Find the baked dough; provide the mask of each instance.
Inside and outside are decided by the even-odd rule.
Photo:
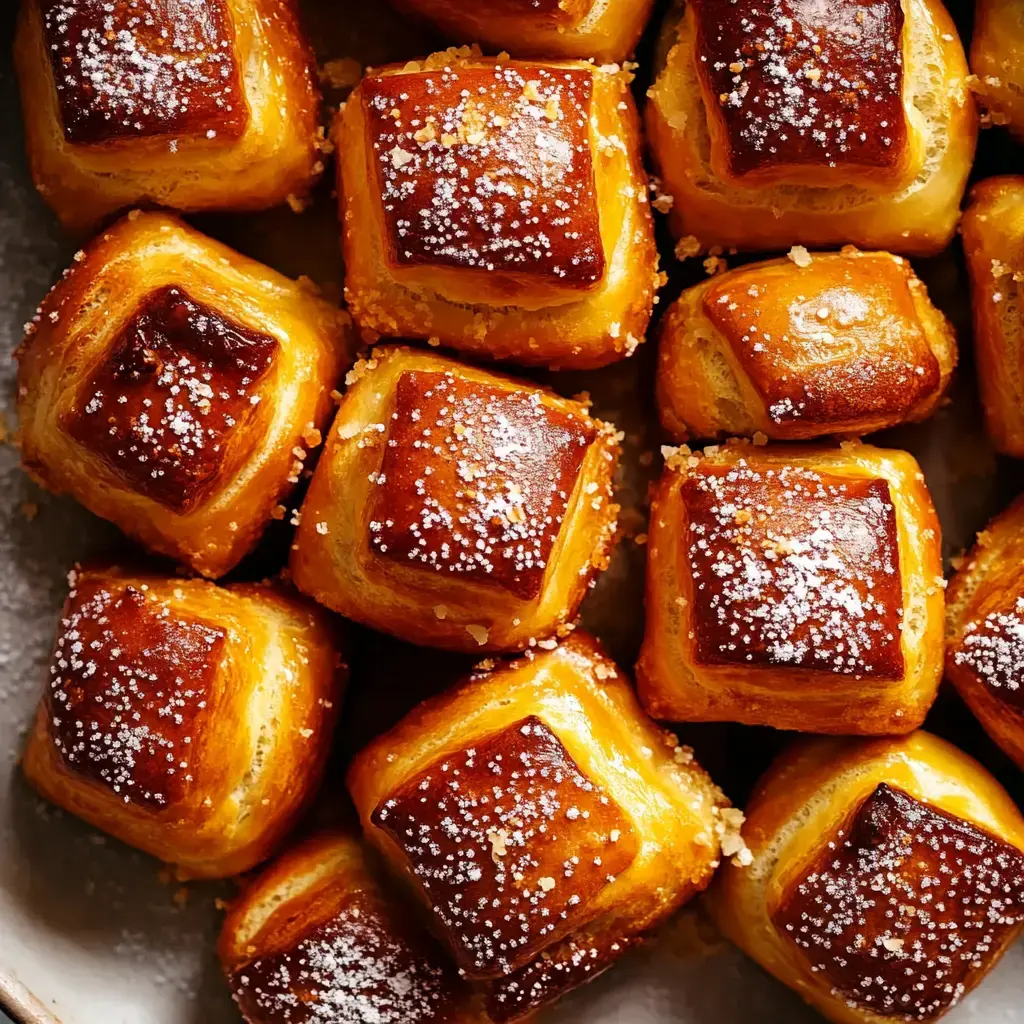
[[[784,249],[795,243],[817,248],[847,244],[927,256],[945,248],[955,231],[960,202],[973,159],[977,127],[965,56],[950,16],[939,0],[839,0],[825,4],[798,5],[791,0],[694,0],[686,5],[675,45],[649,94],[646,129],[664,192],[672,198],[672,230],[693,249],[721,246],[752,250]]]
[[[745,265],[688,288],[668,311],[661,327],[657,389],[661,425],[676,440],[760,434],[772,439],[802,440],[829,434],[862,434],[925,418],[933,412],[947,388],[957,357],[955,333],[905,259],[886,253],[864,253],[849,246],[839,253],[813,253],[796,247],[789,257]]]
[[[344,683],[337,625],[325,611],[274,588],[243,583],[221,588],[208,582],[113,567],[72,570],[45,689],[24,756],[24,774],[43,796],[117,838],[178,867],[182,877],[224,877],[245,871],[271,854],[309,804],[324,768]]]
[[[429,340],[480,356],[519,363],[578,368],[601,366],[631,354],[645,335],[659,279],[638,122],[626,72],[582,62],[533,63],[485,58],[465,48],[373,71],[355,89],[335,123],[348,305],[368,341],[382,335]]]
[[[397,6],[428,18],[457,43],[476,42],[493,51],[507,51],[515,57],[595,59],[600,62],[620,61],[631,54],[650,15],[654,0],[532,0],[528,5],[519,0],[397,0]]]
[[[300,589],[347,617],[414,643],[473,652],[519,649],[551,635],[573,619],[594,575],[606,567],[618,511],[610,492],[620,444],[615,429],[590,417],[585,406],[528,383],[471,367],[431,352],[384,346],[356,366],[303,505],[291,559],[291,574]]]
[[[559,645],[476,673],[458,687],[423,704],[355,757],[347,781],[368,838],[433,911],[435,928],[467,977],[492,981],[491,1013],[502,1020],[512,1020],[600,972],[639,935],[653,928],[708,883],[718,861],[724,824],[721,794],[675,738],[654,726],[643,714],[627,681],[592,639],[577,631]]]
[[[478,995],[461,978],[407,901],[398,898],[395,883],[383,877],[375,857],[358,838],[345,832],[316,835],[278,857],[232,904],[222,930],[218,952],[233,995],[247,1024],[290,1024],[302,1020],[328,1020],[334,1024],[489,1024]]]
[[[991,737],[1024,769],[1024,624],[1024,499],[1019,499],[987,525],[952,578],[947,593],[947,637],[946,674]]]
[[[974,7],[974,29],[971,42],[970,59],[973,75],[972,86],[992,123],[1004,125],[1020,140],[1024,140],[1024,6],[1017,0],[976,0]]]
[[[744,836],[753,860],[746,868],[724,865],[709,896],[712,912],[723,932],[757,962],[835,1024],[890,1024],[894,1021],[935,1021],[976,985],[1020,933],[1024,918],[1024,819],[1008,795],[982,767],[948,743],[921,731],[905,737],[876,739],[814,739],[795,744],[770,767],[748,805]]]
[[[185,211],[262,209],[305,196],[322,170],[318,91],[312,52],[301,31],[295,0],[192,0],[187,5],[163,0],[105,3],[100,0],[22,0],[14,52],[20,87],[29,161],[36,186],[66,228],[80,232],[133,204],[158,204]]]
[[[255,545],[277,505],[299,480],[307,450],[317,445],[333,408],[330,393],[355,353],[349,317],[300,285],[196,232],[170,215],[130,214],[91,242],[45,299],[18,352],[22,460],[27,471],[49,490],[68,493],[148,547],[212,578],[225,574]]]
[[[738,442],[693,455],[683,448],[669,459],[653,500],[649,530],[645,636],[638,666],[638,687],[642,702],[652,717],[677,721],[729,721],[819,733],[888,734],[908,732],[920,725],[933,702],[942,673],[943,587],[939,523],[920,469],[910,454],[847,441],[837,446],[767,446]]]
[[[1022,346],[1024,339],[1024,176],[1000,176],[987,179],[972,188],[961,225],[961,231],[971,286],[971,300],[974,325],[974,348],[978,380],[988,433],[995,447],[1006,454],[1024,458],[1024,383],[1022,379]]]

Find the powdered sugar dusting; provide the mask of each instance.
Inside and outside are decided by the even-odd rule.
[[[402,847],[457,955],[460,965],[471,973],[508,972],[527,961],[570,927],[586,923],[589,902],[635,859],[638,840],[624,812],[583,774],[553,732],[533,715],[430,767],[377,807],[372,819]]]
[[[832,476],[789,465],[758,470],[742,459],[730,468],[697,470],[681,485],[689,523],[686,545],[693,579],[698,656],[705,663],[771,664],[814,669],[847,675],[900,678],[903,668],[901,646],[902,593],[895,513],[886,481]]]
[[[1024,854],[967,822],[927,806],[902,791],[882,783],[860,807],[849,826],[830,841],[806,877],[794,887],[772,919],[777,928],[791,938],[810,965],[851,1006],[907,1021],[933,1021],[959,1000],[977,971],[984,970],[1024,918]]]
[[[181,134],[234,138],[243,131],[248,115],[233,51],[234,32],[225,0],[43,0],[42,7],[45,33],[66,137],[71,143],[96,144],[124,137]]]
[[[954,653],[955,663],[970,670],[993,692],[1002,699],[1024,712],[1024,690],[1020,687],[1024,675],[1024,597],[1018,597],[1011,611],[990,613],[981,620],[968,623]]]

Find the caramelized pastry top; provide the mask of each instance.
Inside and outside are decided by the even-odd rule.
[[[150,294],[116,337],[107,356],[81,390],[75,408],[64,415],[62,426],[78,441],[103,458],[133,489],[183,514],[196,505],[226,467],[228,450],[262,401],[259,385],[270,368],[279,345],[275,339],[223,318],[217,311],[193,300],[179,287],[165,287]]]
[[[397,266],[429,265],[510,274],[545,281],[564,289],[587,289],[601,280],[605,265],[589,136],[589,118],[593,84],[591,71],[506,63],[487,67],[454,66],[438,70],[369,77],[361,86],[372,160],[381,197],[390,261]]]
[[[66,140],[74,144],[100,144],[126,138],[175,135],[238,138],[246,127],[248,112],[234,51],[234,29],[226,0],[41,0],[45,39],[50,58]]]
[[[706,664],[741,664],[813,669],[843,675],[898,680],[904,671],[901,644],[902,595],[897,526],[888,483],[880,479],[843,478],[792,466],[755,469],[742,459],[730,468],[700,466],[681,484],[689,526],[685,551],[692,577],[697,661]]]
[[[1012,597],[1007,608],[990,612],[982,618],[968,623],[953,652],[953,657],[957,665],[970,671],[991,693],[1017,712],[1024,714],[1024,690],[1021,685],[1024,680],[1024,596]]]
[[[802,420],[824,424],[839,424],[872,414],[898,414],[913,407],[939,386],[940,370],[918,318],[904,263],[886,255],[859,255],[853,258],[816,256],[810,273],[797,270],[789,263],[738,270],[709,286],[703,300],[704,312],[726,338],[767,408],[769,417],[776,425]]]
[[[507,972],[525,963],[566,928],[587,923],[589,902],[635,859],[639,840],[624,812],[591,780],[585,776],[561,742],[539,718],[530,716],[462,751],[443,758],[381,803],[372,818],[401,848],[447,932],[463,969],[482,975]]]
[[[900,0],[740,0],[694,0],[698,26],[696,54],[710,99],[717,104],[726,129],[730,171],[738,177],[762,170],[792,166],[857,166],[884,172],[900,166],[907,143],[907,129],[902,100],[903,74],[901,44],[904,16]]]
[[[900,790],[881,783],[828,844],[804,878],[794,885],[772,917],[775,927],[792,940],[815,970],[853,1005],[896,1020],[933,1021],[958,1000],[970,975],[998,954],[1011,929],[1024,919],[1024,853],[965,821],[924,804]]]
[[[335,1024],[458,1024],[460,1006],[464,1001],[457,993],[459,978],[437,950],[429,949],[426,941],[404,926],[399,912],[362,890],[339,895],[336,906],[328,920],[313,924],[284,949],[275,950],[235,970],[230,980],[234,996],[246,1018],[270,1024],[301,1024],[308,1021],[329,1021]],[[288,904],[289,915],[304,912]]]
[[[453,373],[412,371],[399,377],[383,462],[375,481],[377,488],[369,530],[372,548],[386,557],[436,572],[460,574],[475,581],[490,583],[528,601],[540,593],[547,563],[595,430],[591,424],[543,403],[541,392],[509,389],[461,378]]]
[[[52,659],[46,700],[52,744],[70,770],[104,784],[125,802],[156,810],[181,801],[194,781],[190,771],[212,680],[223,654],[225,635],[221,627],[193,618],[183,619],[168,606],[133,586],[86,578],[73,588],[66,604]]]

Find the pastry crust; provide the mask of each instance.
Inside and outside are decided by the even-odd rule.
[[[743,833],[753,859],[745,868],[724,865],[708,897],[712,912],[723,932],[757,962],[836,1024],[887,1024],[894,1020],[934,1021],[981,980],[1019,933],[1024,922],[1024,821],[1012,800],[982,767],[948,743],[921,731],[905,737],[874,739],[812,739],[795,744],[770,767],[748,805]]]
[[[1024,140],[1024,7],[1016,0],[976,0],[974,8],[974,26],[970,54],[971,69],[975,78],[971,85],[993,124],[1006,125],[1019,140]]]
[[[328,1019],[337,1024],[364,1024],[368,1021],[414,1021],[418,1024],[488,1024],[479,996],[460,977],[412,907],[398,898],[373,856],[360,839],[344,832],[313,836],[280,856],[233,902],[220,935],[219,956],[235,1000],[247,1024],[286,1024],[301,1019]]]
[[[298,284],[196,232],[171,215],[130,214],[92,241],[45,299],[18,352],[22,456],[25,469],[46,488],[72,496],[146,546],[212,578],[225,574],[256,544],[275,507],[297,483],[306,449],[317,446],[333,406],[329,394],[355,353],[349,317]]]
[[[115,566],[72,571],[47,683],[22,763],[27,778],[43,796],[117,838],[178,867],[184,877],[224,877],[245,871],[271,854],[308,805],[322,774],[345,680],[336,622],[323,610],[273,587],[243,584],[220,588],[206,581],[135,572]]]
[[[800,440],[831,434],[862,434],[925,418],[933,412],[947,388],[958,355],[953,327],[930,301],[925,287],[904,258],[886,253],[863,253],[849,246],[839,253],[811,253],[797,249],[790,257],[745,265],[688,288],[669,309],[661,328],[657,390],[661,424],[677,442],[693,437],[711,439],[761,432],[771,439]]]
[[[946,674],[991,737],[1024,770],[1024,626],[1024,500],[1019,499],[992,520],[978,536],[977,541],[951,579],[947,594],[946,633]]]
[[[822,24],[797,25],[802,41],[786,52],[784,74],[770,62],[777,49],[770,42],[795,15],[787,0],[760,6],[705,0],[687,5],[675,45],[649,94],[646,129],[664,192],[674,198],[670,219],[674,233],[700,247],[735,247],[746,250],[782,249],[796,243],[815,248],[846,244],[924,256],[944,249],[955,231],[961,199],[973,159],[977,128],[966,60],[952,20],[939,0],[875,0],[865,5],[849,0],[813,8],[828,15]],[[879,68],[886,69],[870,87],[858,76],[863,67]],[[812,41],[824,39],[822,60],[805,56]],[[734,30],[748,22],[754,27],[740,35]]]
[[[492,51],[507,51],[517,58],[592,58],[600,62],[620,61],[631,54],[650,16],[654,0],[534,0],[527,9],[516,0],[399,0],[398,6],[428,18],[456,42],[475,42]]]
[[[590,417],[584,405],[527,383],[468,366],[427,351],[384,346],[356,366],[303,505],[291,558],[291,575],[300,589],[347,617],[414,643],[471,652],[514,650],[544,639],[573,619],[593,577],[606,567],[618,513],[610,489],[620,447],[615,429]]]
[[[691,456],[685,449],[669,460],[655,494],[649,529],[645,637],[637,669],[640,698],[653,717],[675,721],[730,721],[820,733],[885,734],[908,732],[920,725],[934,700],[942,670],[943,587],[939,523],[920,469],[910,454],[847,441],[838,446],[760,446],[739,442]]]
[[[306,195],[322,171],[318,92],[313,54],[301,30],[294,0],[202,0],[187,6],[146,2],[146,18],[139,17],[139,5],[126,2],[74,4],[64,0],[22,0],[14,53],[20,87],[28,153],[35,185],[68,230],[83,231],[130,205],[157,204],[185,211],[264,209]]]
[[[455,689],[423,704],[355,758],[347,782],[369,839],[433,910],[435,927],[467,975],[493,981],[491,1012],[501,1020],[514,1019],[602,970],[639,935],[654,927],[707,884],[718,861],[722,796],[686,750],[645,718],[627,681],[592,639],[577,631],[559,645],[477,673]],[[485,814],[476,810],[496,785],[503,795]],[[574,974],[563,974],[573,943],[577,951]],[[481,916],[476,906],[494,907],[495,915]]]
[[[638,122],[626,72],[579,61],[536,63],[484,58],[465,48],[376,70],[359,84],[335,122],[348,304],[364,335],[371,341],[382,335],[428,340],[491,359],[564,368],[595,368],[628,356],[644,338],[659,281]]]
[[[972,188],[961,225],[961,230],[970,281],[977,373],[988,433],[994,445],[1002,453],[1024,458],[1024,382],[1022,378],[1021,348],[1024,337],[1024,176],[999,176],[984,180]]]

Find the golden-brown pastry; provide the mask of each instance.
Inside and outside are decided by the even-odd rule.
[[[427,931],[425,925],[395,890],[397,884],[383,877],[375,857],[358,838],[343,833],[316,835],[279,857],[235,900],[225,920],[219,946],[220,960],[246,1024],[297,1024],[301,1021],[329,1021],[333,1024],[488,1024],[479,999]]]
[[[782,249],[794,243],[820,248],[851,243],[867,248],[925,255],[943,250],[955,231],[962,194],[973,159],[977,126],[964,53],[952,21],[940,0],[839,0],[818,4],[799,4],[792,0],[691,0],[679,25],[677,42],[651,90],[647,113],[648,135],[665,193],[673,198],[671,220],[674,232],[691,248],[722,246],[751,250]]]
[[[974,7],[974,26],[970,55],[971,69],[976,78],[972,86],[992,122],[1007,126],[1019,139],[1024,140],[1024,7],[1019,0],[976,0]]]
[[[69,494],[149,547],[213,578],[226,573],[255,544],[279,502],[299,479],[307,449],[317,445],[333,406],[329,395],[352,356],[353,339],[348,316],[296,283],[194,231],[175,218],[155,213],[128,215],[76,255],[75,263],[44,301],[19,350],[19,409],[24,467],[48,489]]]
[[[430,340],[488,358],[563,367],[595,367],[628,356],[644,338],[657,285],[657,258],[640,149],[640,131],[626,73],[583,62],[531,63],[483,58],[466,48],[374,71],[355,89],[335,123],[346,269],[346,296],[353,316],[370,341],[381,335]]]
[[[561,644],[494,667],[484,667],[458,687],[422,705],[355,757],[347,782],[368,837],[432,910],[435,927],[466,976],[494,981],[489,1006],[500,1020],[514,1019],[602,970],[638,936],[652,928],[708,883],[719,858],[723,825],[721,795],[685,748],[645,718],[626,679],[592,639],[577,631]]]
[[[295,0],[31,0],[22,0],[15,50],[29,158],[36,187],[67,228],[82,231],[129,205],[158,204],[186,211],[263,209],[305,195],[321,172],[319,102],[313,55],[300,29]]]
[[[529,4],[518,0],[396,0],[399,7],[427,17],[456,42],[476,42],[493,51],[507,51],[515,57],[595,59],[599,62],[620,61],[631,54],[650,15],[654,0],[530,0]]]
[[[686,290],[667,312],[661,328],[657,390],[661,424],[676,441],[762,433],[768,438],[796,440],[838,433],[861,434],[925,418],[935,409],[947,386],[956,361],[956,339],[950,323],[930,301],[926,289],[905,259],[886,253],[865,253],[849,247],[838,253],[809,253],[797,246],[789,257],[746,265],[711,278]]]
[[[465,365],[428,351],[384,346],[356,366],[303,505],[291,560],[291,574],[300,589],[347,617],[415,643],[475,652],[518,649],[549,636],[573,618],[594,576],[606,567],[619,507],[611,503],[611,484],[620,446],[615,429],[590,417],[585,406],[536,386]]]
[[[645,636],[637,672],[641,700],[653,717],[677,721],[731,721],[818,733],[889,734],[908,732],[920,725],[934,700],[942,672],[943,588],[939,523],[920,469],[910,454],[847,441],[838,446],[760,446],[741,441],[691,456],[685,449],[670,458],[657,489],[650,516]]]
[[[1022,356],[1024,349],[1024,182],[1024,176],[1001,176],[984,180],[972,188],[961,225],[961,231],[971,287],[975,355],[978,380],[988,433],[995,447],[1006,454],[1024,458],[1024,388]]]
[[[980,765],[944,741],[921,731],[905,737],[874,739],[816,739],[799,742],[778,759],[762,779],[749,804],[743,834],[753,859],[747,867],[724,866],[710,895],[711,910],[724,933],[756,961],[835,1024],[892,1024],[896,1021],[928,1022],[938,1019],[979,982],[1021,931],[1024,915],[1024,820],[1011,799]]]
[[[112,567],[72,571],[44,692],[22,764],[29,781],[48,799],[125,842],[177,866],[189,877],[223,877],[243,872],[269,855],[307,805],[322,774],[344,682],[336,624],[325,611],[269,586],[238,584],[223,588],[202,580],[163,576]]]
[[[949,583],[947,594],[946,674],[992,738],[1024,769],[1024,499],[1020,498],[987,525]]]

